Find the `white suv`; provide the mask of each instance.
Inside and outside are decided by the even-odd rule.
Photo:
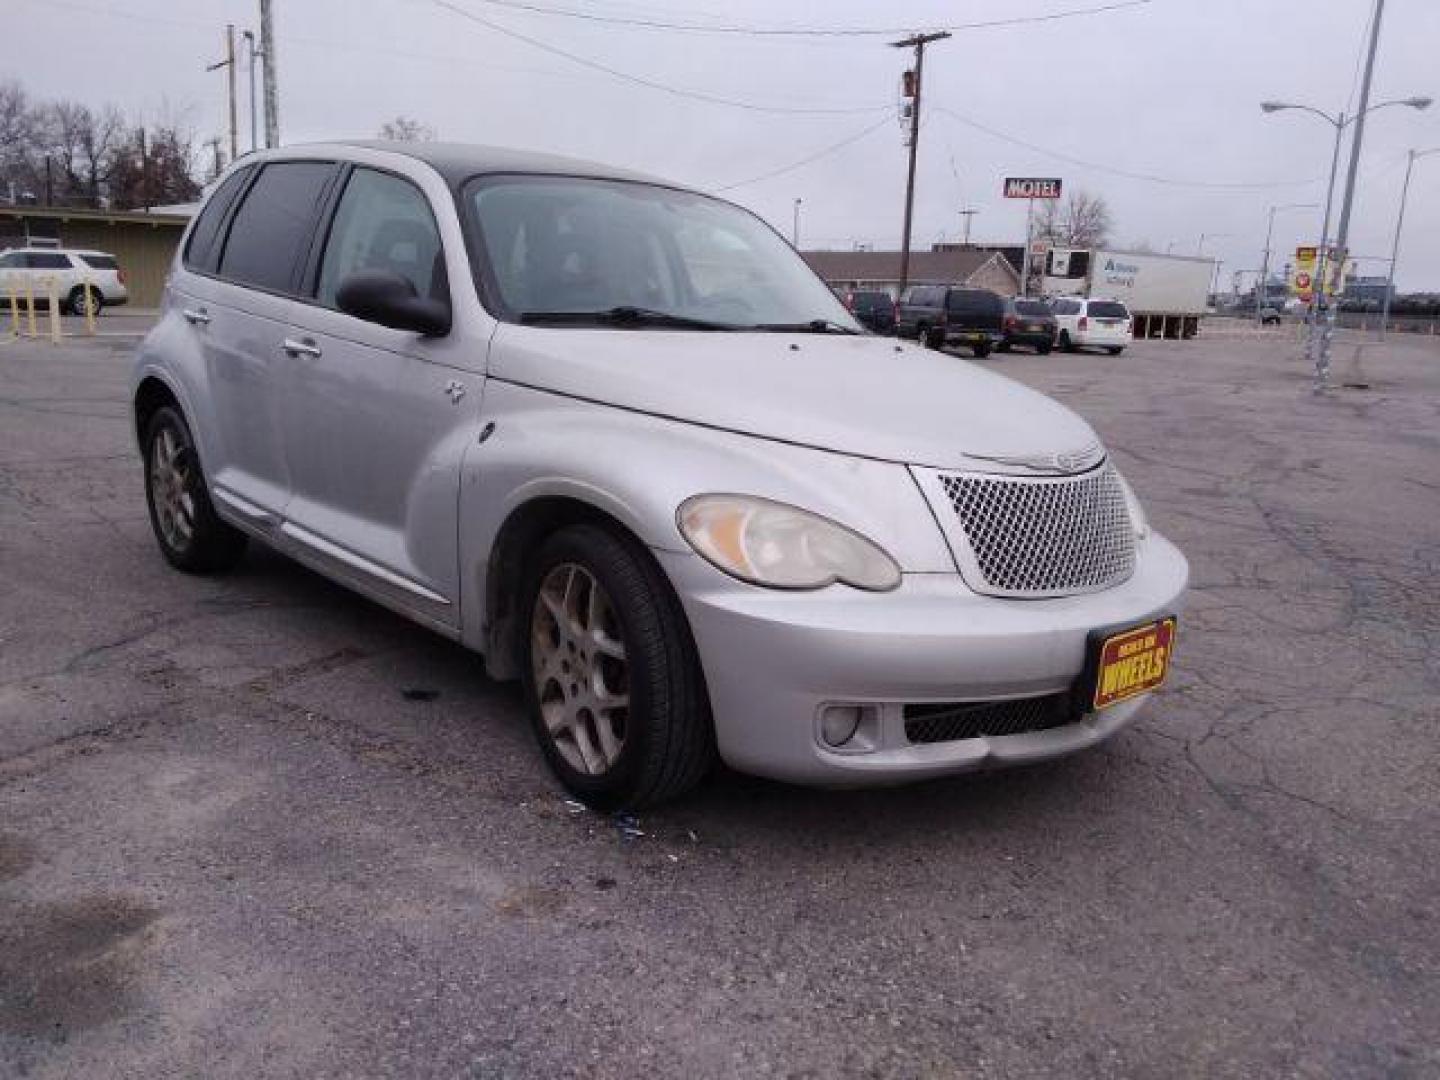
[[[1129,312],[1123,303],[1112,299],[1091,299],[1071,297],[1063,297],[1050,301],[1057,325],[1057,344],[1063,351],[1072,352],[1086,346],[1101,347],[1111,355],[1119,355],[1132,340],[1132,320]]]
[[[0,299],[7,305],[12,294],[24,298],[28,291],[39,302],[47,302],[52,278],[65,309],[74,315],[84,315],[87,299],[91,302],[94,313],[99,314],[104,307],[124,304],[129,300],[124,273],[114,255],[96,251],[33,247],[6,250],[0,253]]]

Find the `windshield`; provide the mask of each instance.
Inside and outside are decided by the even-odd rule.
[[[859,328],[833,293],[771,228],[740,208],[698,194],[639,183],[552,176],[509,176],[475,181],[464,192],[495,291],[508,317],[554,325],[574,325],[574,320],[547,322],[544,315],[632,312],[741,328],[796,326],[822,322],[850,332]],[[597,325],[636,325],[636,320],[595,319]]]

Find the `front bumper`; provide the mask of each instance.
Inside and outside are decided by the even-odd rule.
[[[1088,632],[1179,612],[1188,575],[1186,560],[1171,543],[1153,533],[1141,546],[1135,573],[1126,583],[1102,592],[1045,600],[1008,600],[971,593],[958,574],[908,574],[896,591],[876,595],[837,585],[817,592],[785,592],[748,586],[728,578],[696,555],[656,551],[687,612],[708,685],[720,755],[734,769],[789,781],[841,786],[896,782],[1045,759],[1078,751],[1115,733],[1137,713],[1143,696],[1056,728],[1013,735],[914,745],[905,737],[903,705],[1032,697],[1067,691],[1082,674]],[[821,743],[817,718],[823,705],[872,702],[883,707],[879,739],[867,752],[836,751]]]

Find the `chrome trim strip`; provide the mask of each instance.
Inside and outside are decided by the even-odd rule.
[[[253,526],[267,530],[272,530],[279,524],[280,516],[264,509],[247,500],[220,484],[212,483],[212,495],[229,509]]]
[[[279,531],[282,536],[366,576],[385,583],[427,603],[450,606],[450,600],[426,587],[334,543],[321,536],[286,520],[280,527]]]

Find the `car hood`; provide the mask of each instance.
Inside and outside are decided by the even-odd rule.
[[[1100,442],[1090,426],[1067,408],[1040,393],[961,358],[883,337],[810,334],[547,328],[502,324],[491,345],[489,372],[493,377],[597,402],[741,433],[892,462],[938,467],[964,467],[967,458],[1039,459],[1085,451]]]

